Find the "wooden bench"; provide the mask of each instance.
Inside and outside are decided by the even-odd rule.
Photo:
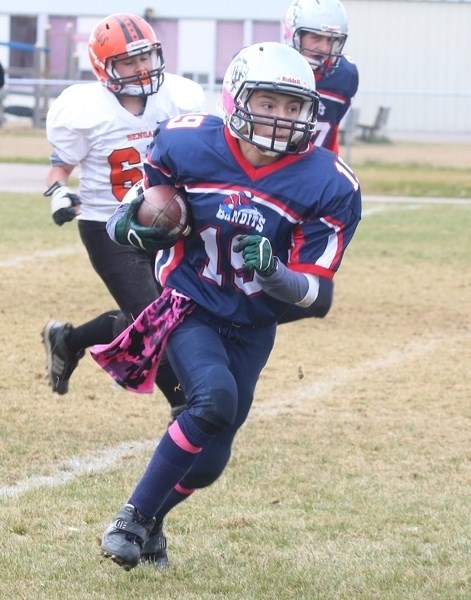
[[[390,107],[379,106],[374,123],[370,125],[358,124],[356,125],[361,131],[360,135],[360,139],[367,142],[372,142],[378,139],[378,133],[383,130],[387,123],[389,116],[390,111]]]

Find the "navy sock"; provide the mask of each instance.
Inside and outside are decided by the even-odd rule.
[[[167,496],[164,501],[155,515],[157,522],[162,522],[165,517],[174,507],[188,498],[196,489],[188,489],[184,488],[178,483],[173,489]]]
[[[187,412],[185,410],[168,429],[163,436],[154,453],[143,476],[136,487],[128,502],[134,505],[143,516],[151,518],[155,515],[173,489],[182,479],[189,470],[204,446],[213,437],[199,428]]]

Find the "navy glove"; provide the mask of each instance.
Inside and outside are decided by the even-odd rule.
[[[121,217],[116,223],[115,230],[115,238],[118,243],[125,245],[131,245],[137,248],[148,251],[153,252],[173,246],[179,238],[178,236],[169,237],[165,229],[152,227],[145,227],[140,225],[137,220],[137,211],[144,198],[142,193],[128,204],[127,209]]]
[[[273,255],[272,248],[269,240],[265,237],[254,235],[242,235],[237,237],[237,243],[234,247],[234,252],[241,252],[244,260],[244,268],[251,270],[255,270],[258,274],[264,277],[268,277],[273,274],[276,269],[276,261]]]
[[[51,197],[51,211],[54,222],[61,227],[66,222],[72,221],[76,216],[78,212],[76,209],[81,203],[78,195],[72,192],[69,187],[60,181],[56,181],[43,195],[47,197]]]

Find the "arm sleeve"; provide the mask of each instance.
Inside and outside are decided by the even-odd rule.
[[[329,311],[332,305],[334,284],[333,280],[320,277],[319,280],[319,291],[316,300],[307,308],[302,308],[294,304],[288,305],[286,310],[278,321],[278,324],[284,324],[307,318],[324,318]]]
[[[257,281],[261,286],[264,292],[277,299],[290,304],[295,304],[304,308],[309,306],[316,300],[319,289],[319,278],[314,275],[292,271],[276,258],[277,263],[277,267],[274,273],[269,277],[263,277],[255,274]]]

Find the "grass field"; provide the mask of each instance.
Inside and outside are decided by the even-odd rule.
[[[341,148],[342,153],[354,169],[360,180],[364,194],[471,198],[471,171],[470,166],[471,144],[462,144],[398,141],[392,143],[374,144],[356,141],[351,149]],[[43,130],[15,127],[10,124],[8,128],[0,129],[0,162],[19,162],[47,164],[50,148]]]
[[[78,323],[112,307],[99,279],[92,272],[73,223],[58,229],[37,194],[0,194],[1,215],[0,262],[2,310],[0,381],[2,396],[0,424],[0,540],[0,598],[28,600],[127,600],[131,598],[177,600],[471,600],[471,401],[471,327],[469,309],[471,302],[471,206],[468,200],[455,205],[365,203],[364,218],[337,277],[335,304],[326,319],[304,321],[280,327],[274,352],[260,380],[252,413],[236,441],[230,466],[216,483],[176,509],[166,522],[171,568],[161,573],[142,566],[129,573],[101,560],[96,541],[137,480],[168,420],[168,409],[159,393],[143,397],[118,390],[88,356],[80,362],[67,396],[52,395],[45,381],[43,352],[39,332],[49,317]]]

